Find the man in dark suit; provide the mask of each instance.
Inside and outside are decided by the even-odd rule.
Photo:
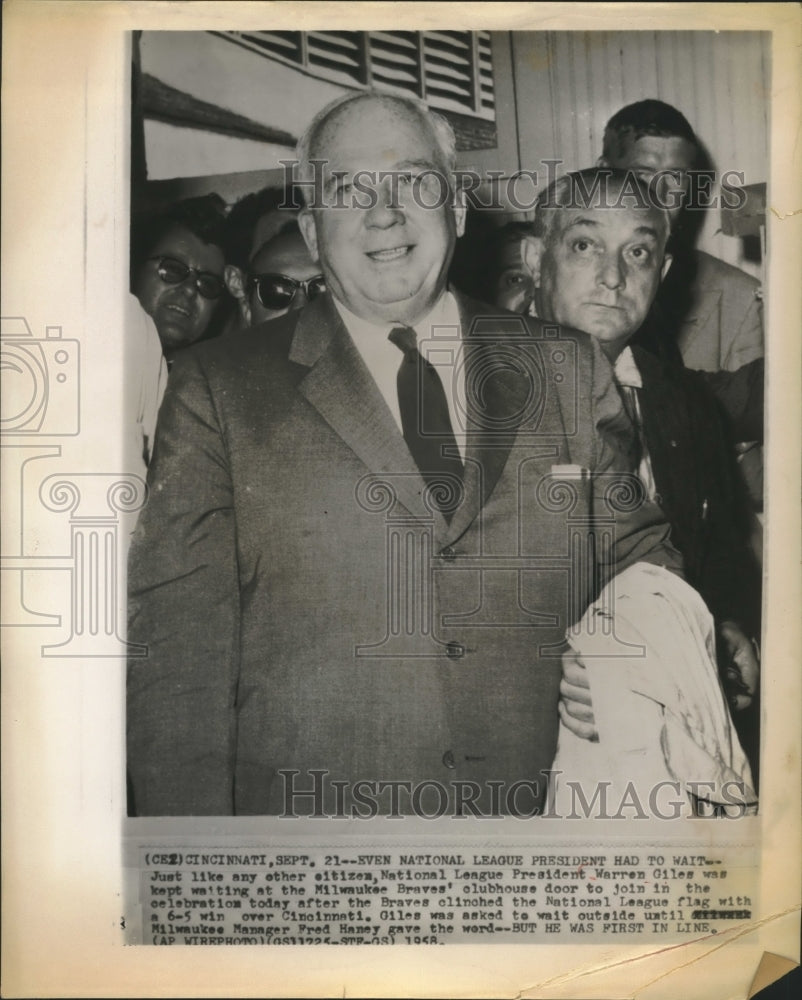
[[[148,645],[148,655],[130,660],[128,679],[128,764],[136,813],[151,814],[535,814],[541,807],[558,727],[557,704],[565,631],[615,569],[639,560],[681,566],[659,507],[633,502],[626,473],[634,437],[605,358],[593,338],[528,321],[451,294],[446,277],[465,211],[453,184],[454,136],[446,122],[406,99],[358,93],[335,103],[315,118],[298,146],[302,177],[310,186],[300,226],[330,290],[302,309],[222,344],[208,343],[181,354],[170,376],[149,477],[150,496],[137,527],[130,561],[130,641]]]

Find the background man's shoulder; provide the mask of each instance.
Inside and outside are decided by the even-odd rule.
[[[757,280],[743,271],[703,252],[697,251],[695,257],[696,269],[690,306],[677,337],[686,367],[712,371],[734,371],[762,356],[764,352],[762,297],[761,285]]]
[[[228,377],[243,378],[248,374],[258,371],[279,371],[287,367],[290,348],[300,312],[294,311],[277,319],[262,323],[243,331],[199,343],[176,354],[170,379],[185,368],[199,369],[211,380]]]
[[[510,311],[500,306],[490,304],[459,294],[458,299],[463,323],[467,323],[468,327],[467,335],[472,336],[494,333],[500,339],[508,338],[512,340],[522,337],[547,344],[561,340],[567,340],[577,345],[577,356],[590,358],[594,354],[593,339],[588,334],[533,317]]]
[[[730,294],[740,293],[751,298],[755,297],[760,288],[760,282],[756,279],[741,269],[725,262],[720,259],[705,252],[696,250],[696,282],[708,289],[718,288]]]

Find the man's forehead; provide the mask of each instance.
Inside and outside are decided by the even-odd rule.
[[[189,265],[201,265],[207,268],[222,266],[223,254],[222,249],[215,244],[207,243],[188,228],[179,222],[170,226],[152,248],[151,255],[170,255],[182,260]]]
[[[361,160],[367,169],[378,164],[388,167],[401,165],[434,164],[442,158],[430,123],[414,108],[389,99],[366,98],[354,102],[334,112],[330,119],[324,123],[315,139],[312,154],[314,158],[325,158],[333,154],[359,169]]]
[[[153,249],[162,249],[166,246],[173,247],[188,246],[192,246],[199,241],[195,234],[185,226],[179,223],[170,223],[163,231],[154,245]]]
[[[617,205],[612,204],[587,208],[577,207],[567,207],[551,209],[557,214],[557,224],[561,234],[583,229],[589,232],[609,233],[614,231],[617,235],[651,237],[658,240],[667,234],[667,222],[662,211],[653,207],[630,207],[625,204]],[[611,192],[614,198],[621,195]]]
[[[498,261],[502,269],[512,269],[521,266],[522,262],[522,245],[523,237],[516,239],[512,239],[504,243],[501,247],[498,253]]]
[[[681,137],[644,135],[637,137],[632,133],[622,136],[619,148],[619,159],[615,165],[629,170],[640,166],[661,169],[687,170],[691,168],[695,160],[696,152],[695,147],[687,140]]]
[[[255,273],[275,270],[293,277],[304,277],[308,274],[316,274],[320,269],[312,261],[307,248],[299,231],[292,231],[280,234],[260,249],[252,259],[250,268]]]

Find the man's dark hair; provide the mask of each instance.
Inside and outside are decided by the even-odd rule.
[[[534,235],[534,223],[530,221],[510,221],[497,228],[491,236],[489,240],[489,245],[491,252],[498,252],[505,246],[510,243],[518,242],[525,236]]]
[[[457,241],[449,275],[449,282],[464,294],[492,304],[496,292],[495,284],[501,271],[500,258],[504,248],[508,243],[520,242],[525,235],[534,235],[532,222],[510,221],[499,226],[493,220],[490,213],[479,210],[469,205],[466,218],[466,228],[463,237]]]
[[[272,234],[271,239],[287,231],[298,229],[297,214],[302,205],[300,198],[293,190],[276,187],[266,187],[256,192],[246,195],[233,205],[226,221],[223,249],[226,263],[235,265],[244,271],[248,270],[250,261],[261,247],[253,248],[252,243],[257,223],[265,214],[286,211],[287,219],[285,223],[279,223]]]
[[[609,119],[605,128],[603,140],[603,157],[608,160],[616,158],[623,140],[631,137],[634,142],[645,136],[685,139],[699,151],[699,142],[689,122],[681,112],[672,106],[656,99],[648,99],[625,106]]]
[[[153,248],[172,227],[181,225],[205,243],[224,248],[225,203],[219,195],[213,193],[208,195],[181,200],[160,209],[136,215],[132,218],[130,266],[132,281]]]

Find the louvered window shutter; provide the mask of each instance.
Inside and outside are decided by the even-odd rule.
[[[487,32],[453,31],[414,32],[410,31],[366,32],[333,31],[317,32],[264,32],[220,32],[216,33],[265,56],[294,66],[313,76],[353,88],[372,88],[379,91],[404,94],[422,99],[429,107],[446,115],[455,127],[459,148],[492,148],[495,144],[495,99],[491,35]]]

